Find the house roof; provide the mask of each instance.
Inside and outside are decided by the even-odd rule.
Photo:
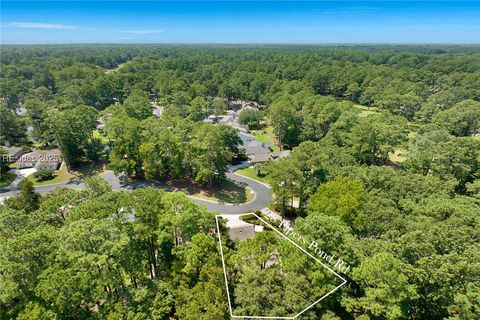
[[[163,112],[164,108],[163,106],[156,105],[152,105],[152,113],[155,117],[160,118]]]
[[[258,108],[249,104],[245,105],[238,111],[238,114],[245,110],[258,110]]]
[[[221,123],[236,123],[237,120],[231,115],[228,115],[224,117],[218,122]]]
[[[252,164],[253,163],[260,163],[267,162],[273,159],[270,153],[264,153],[262,154],[254,154],[249,157]]]
[[[242,101],[240,100],[231,100],[226,103],[229,105],[242,105]]]
[[[258,154],[263,154],[267,153],[270,154],[271,152],[271,145],[270,145],[266,143],[254,140],[254,141],[249,142],[245,147],[247,155]]]
[[[281,151],[273,152],[272,155],[273,158],[276,159],[278,158],[279,159],[283,158],[287,156],[291,153],[291,150],[285,150]]]
[[[248,147],[261,147],[268,148],[271,146],[267,144],[267,143],[255,140],[252,140],[248,145]]]
[[[31,166],[35,166],[38,164],[57,164],[61,163],[61,153],[59,149],[54,149],[50,150],[36,150],[29,153],[24,154],[18,159],[17,163],[20,167]]]
[[[227,115],[232,116],[235,118],[238,117],[239,114],[235,111],[233,110],[227,110]]]
[[[17,109],[16,107],[15,113],[20,116],[25,115],[27,113],[27,109],[24,107],[18,107]]]
[[[225,123],[220,123],[222,124],[230,126],[242,132],[248,133],[248,126],[246,126],[242,125],[237,122],[229,122]]]
[[[239,138],[242,140],[243,144],[243,146],[247,146],[249,143],[255,139],[255,135],[254,137],[253,135],[240,131],[238,133]]]
[[[16,155],[17,153],[22,151],[22,148],[14,146],[10,146],[12,147],[2,147],[4,148],[8,151],[8,155],[11,156]]]

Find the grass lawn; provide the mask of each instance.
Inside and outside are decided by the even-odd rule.
[[[267,176],[257,176],[257,171],[252,167],[248,167],[236,171],[234,172],[238,174],[252,179],[263,183],[268,183],[268,181]]]
[[[72,180],[83,178],[101,173],[103,170],[103,163],[95,163],[91,164],[85,164],[68,172],[66,166],[63,164],[60,169],[54,172],[54,178],[49,180],[38,182],[32,174],[26,178],[31,180],[35,186],[42,185],[64,182]]]
[[[373,107],[363,106],[364,105],[355,104],[354,107],[360,110],[360,112],[359,116],[361,117],[365,117],[371,114],[375,114],[379,113],[377,108]]]
[[[415,139],[415,138],[419,136],[418,132],[413,131],[409,131],[408,136],[407,134],[407,138],[411,141]]]
[[[16,174],[12,173],[4,173],[0,174],[0,188],[6,187],[7,186],[12,183],[15,179],[16,178]]]
[[[252,189],[247,186],[242,186],[228,180],[220,185],[210,190],[208,189],[202,189],[197,192],[192,196],[204,199],[224,203],[243,203],[251,201],[254,197],[254,193]]]
[[[188,195],[199,198],[224,203],[230,203],[234,204],[247,202],[253,199],[254,195],[253,191],[247,186],[234,183],[233,181],[227,180],[222,183],[211,188],[203,187],[193,184],[195,183],[184,181],[170,181],[157,182],[169,191],[178,191],[186,193]]]
[[[272,126],[267,126],[265,129],[261,130],[256,130],[252,131],[252,135],[253,133],[255,137],[255,140],[262,142],[271,144],[272,146],[273,151],[280,151],[280,149],[275,143],[275,139]]]
[[[389,160],[395,163],[400,164],[406,161],[407,159],[407,150],[399,148],[400,149],[397,149],[392,153],[389,154]]]
[[[115,68],[113,69],[106,69],[105,73],[107,74],[111,73],[116,72],[121,68],[130,62],[131,61],[127,61],[127,62],[120,64]]]
[[[33,184],[35,186],[50,184],[64,182],[71,180],[75,178],[75,176],[67,171],[66,166],[62,166],[60,169],[54,172],[54,176],[52,179],[43,181],[40,182],[36,180],[33,174],[28,176],[26,179],[29,179]]]

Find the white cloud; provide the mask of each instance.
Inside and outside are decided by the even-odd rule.
[[[12,27],[24,29],[31,29],[52,30],[85,30],[81,28],[80,27],[72,25],[56,24],[47,23],[27,22],[10,22],[12,23],[7,24]]]

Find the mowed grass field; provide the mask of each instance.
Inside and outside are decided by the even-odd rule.
[[[119,64],[116,68],[112,69],[106,69],[105,73],[107,74],[111,73],[116,72],[123,67],[129,63],[131,61],[126,61],[128,62],[125,62],[121,64]]]
[[[65,164],[62,164],[59,170],[54,171],[54,178],[44,181],[38,182],[33,175],[26,177],[33,182],[34,186],[50,184],[65,182],[73,180],[87,177],[91,176],[96,175],[104,171],[104,165],[101,163],[93,163],[91,164],[85,164],[68,172]]]
[[[359,104],[355,104],[354,107],[359,110],[360,110],[359,116],[361,117],[365,117],[372,114],[376,114],[379,113],[377,108],[373,107],[364,106]]]
[[[268,126],[262,130],[254,130],[250,132],[255,136],[255,140],[262,142],[271,144],[272,146],[273,151],[280,151],[280,148],[274,143],[276,142],[275,137],[273,132],[273,128],[272,126]]]
[[[239,185],[231,181],[227,180],[216,188],[212,189],[213,190],[203,189],[199,190],[191,196],[199,198],[213,201],[223,203],[229,203],[238,204],[248,202],[253,200],[255,194],[251,188]]]
[[[268,183],[268,177],[267,175],[263,176],[258,176],[257,174],[257,170],[256,170],[252,167],[248,167],[246,168],[245,168],[235,171],[235,173],[252,179],[263,183]]]

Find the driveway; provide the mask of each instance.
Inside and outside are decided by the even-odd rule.
[[[37,170],[38,169],[32,168],[26,168],[24,169],[12,169],[8,171],[8,173],[12,173],[16,175],[16,178],[8,185],[0,189],[0,194],[3,192],[9,192],[7,191],[17,190],[19,185],[21,181],[30,175],[34,174]]]
[[[235,204],[219,203],[203,199],[196,198],[192,196],[189,197],[197,203],[203,205],[212,211],[222,214],[231,215],[260,210],[268,206],[271,199],[271,192],[267,185],[251,179],[231,172],[226,173],[227,178],[239,184],[244,184],[250,187],[255,193],[254,199],[246,203],[240,204]],[[171,192],[172,190],[166,187],[153,182],[140,182],[122,183],[118,177],[113,172],[109,171],[99,175],[110,184],[115,191],[132,191],[138,188],[148,187],[161,188]],[[72,180],[72,181],[43,185],[35,187],[35,190],[40,193],[47,193],[53,191],[57,188],[64,187],[75,189],[80,189],[84,187],[82,180]],[[19,191],[0,190],[0,202],[9,197],[16,196]]]

